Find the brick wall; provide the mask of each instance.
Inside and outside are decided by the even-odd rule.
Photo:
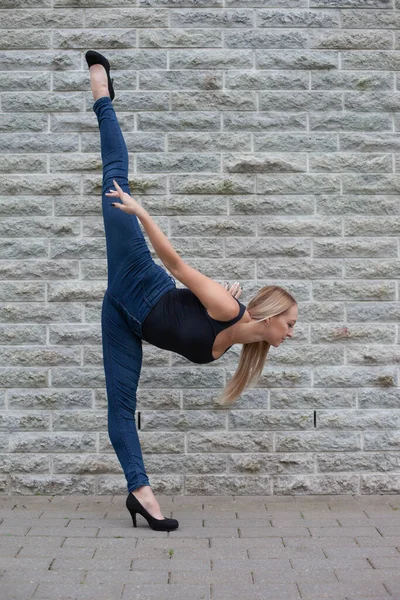
[[[7,494],[66,493],[106,494],[125,491],[125,480],[108,440],[99,318],[106,277],[105,250],[100,205],[101,166],[97,125],[93,110],[84,53],[88,48],[103,50],[112,62],[117,97],[114,103],[130,150],[132,189],[187,262],[218,281],[240,281],[245,288],[244,303],[265,283],[284,285],[299,300],[300,316],[293,340],[272,351],[262,379],[229,410],[218,408],[213,400],[236,367],[240,345],[210,366],[194,366],[179,356],[145,345],[139,404],[142,445],[153,489],[170,494],[322,494],[400,492],[399,322],[400,140],[400,79],[400,0],[104,0],[0,0],[0,153],[0,362],[0,491]]]

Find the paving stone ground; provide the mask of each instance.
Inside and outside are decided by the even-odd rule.
[[[400,599],[400,495],[382,496],[311,496],[282,497],[248,496],[158,497],[164,514],[180,520],[180,529],[169,533],[151,531],[145,520],[138,516],[138,528],[133,528],[131,518],[125,507],[125,496],[75,496],[0,496],[0,600],[258,600],[369,600]]]

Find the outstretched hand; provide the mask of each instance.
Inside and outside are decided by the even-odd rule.
[[[111,190],[107,193],[105,195],[112,198],[119,198],[122,203],[117,202],[113,202],[112,206],[128,214],[139,216],[144,210],[142,206],[127,193],[122,190],[122,189],[114,179],[113,182],[116,190]]]
[[[242,291],[242,289],[239,283],[240,282],[235,282],[229,289],[229,282],[227,282],[224,286],[227,291],[233,296],[237,298],[241,295]]]

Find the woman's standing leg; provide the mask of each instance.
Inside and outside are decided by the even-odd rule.
[[[136,401],[136,395],[142,364],[142,341],[131,329],[118,305],[106,294],[103,302],[102,313],[102,333],[104,365],[108,402],[108,431],[111,442],[123,469],[127,482],[127,487],[129,492],[136,490],[142,486],[150,485],[145,469],[135,421]]]
[[[159,505],[152,491],[145,472],[134,417],[136,406],[136,391],[140,374],[142,358],[142,347],[140,337],[134,333],[122,306],[118,304],[118,299],[107,292],[103,304],[102,322],[103,334],[104,364],[109,405],[109,432],[111,440],[127,479],[129,492],[133,493],[150,514],[157,519],[163,518]],[[131,280],[149,267],[153,262],[148,248],[136,216],[129,216],[113,208],[105,193],[112,186],[114,178],[123,189],[129,193],[128,178],[128,156],[125,143],[109,97],[106,72],[102,65],[94,65],[90,67],[91,87],[95,101],[94,108],[99,121],[103,167],[103,214],[106,236],[109,288],[119,296],[126,282]]]

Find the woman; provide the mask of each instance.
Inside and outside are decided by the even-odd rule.
[[[128,182],[128,153],[112,104],[114,93],[108,60],[98,53],[90,50],[85,57],[90,70],[91,88],[95,102],[93,108],[99,122],[103,168],[103,197],[102,204],[106,238],[108,273],[108,287],[104,297],[102,315],[103,354],[108,400],[108,423],[110,439],[126,476],[128,489],[127,506],[136,528],[136,513],[142,514],[154,530],[169,531],[179,527],[176,519],[164,519],[147,477],[135,423],[136,395],[142,360],[142,339],[160,348],[175,351],[198,365],[219,359],[234,343],[244,344],[238,369],[221,397],[223,403],[233,402],[248,385],[261,374],[270,345],[279,346],[286,337],[291,337],[297,317],[297,305],[293,297],[280,287],[266,286],[248,303],[248,309],[233,296],[241,294],[237,283],[229,291],[185,263],[147,212],[130,196]],[[174,280],[153,260],[139,225],[139,218],[156,252],[166,267],[187,289],[177,289]]]

